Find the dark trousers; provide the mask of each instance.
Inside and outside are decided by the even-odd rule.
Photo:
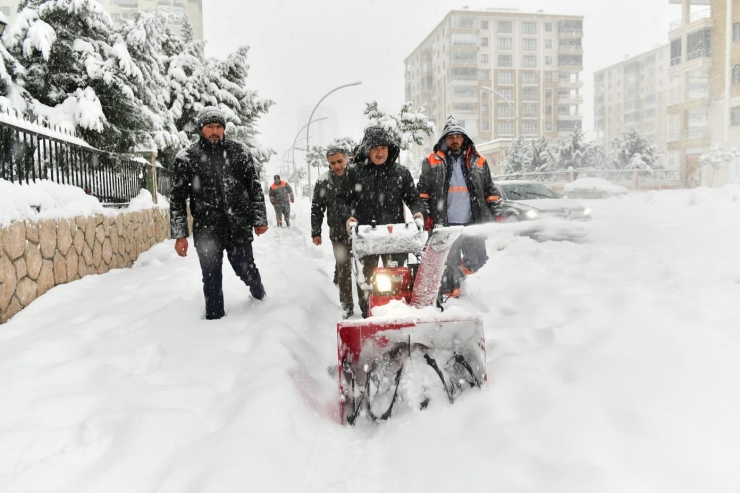
[[[401,254],[373,255],[363,257],[360,261],[362,266],[366,284],[372,285],[373,273],[377,267],[379,262],[379,258],[382,258],[384,266],[388,266],[391,261],[397,262],[399,266],[405,265],[408,258],[408,254],[402,252]],[[363,318],[368,317],[369,303],[369,297],[372,292],[372,288],[368,290],[363,290],[358,282],[357,286],[358,302],[361,309]]]
[[[333,250],[335,259],[336,276],[339,289],[341,308],[352,308],[354,304],[352,292],[352,278],[350,253],[351,251],[351,243],[347,240],[342,241],[332,241]]]
[[[218,319],[225,315],[222,282],[223,251],[226,250],[228,260],[236,274],[250,289],[252,296],[257,299],[262,299],[264,295],[260,274],[254,262],[252,245],[250,241],[245,244],[235,245],[217,240],[208,239],[199,241],[196,247],[201,267],[207,319]]]
[[[281,224],[283,219],[281,218],[285,218],[286,223],[289,224],[290,218],[290,204],[288,203],[282,204],[284,203],[279,203],[274,206],[276,214],[276,217],[278,224]]]
[[[459,288],[461,280],[468,274],[476,272],[485,265],[488,259],[486,249],[484,237],[460,236],[455,242],[451,248],[447,259],[445,271],[442,278],[441,289],[442,293],[450,293]]]

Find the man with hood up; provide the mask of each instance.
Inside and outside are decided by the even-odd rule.
[[[478,153],[473,142],[455,119],[450,115],[439,140],[428,157],[423,161],[421,175],[417,186],[425,211],[425,225],[430,230],[434,224],[443,226],[480,224],[494,220],[500,200],[495,191],[490,170],[485,158]],[[477,272],[488,260],[484,237],[461,236],[452,247],[448,257],[446,270],[442,280],[441,293],[445,296],[457,296],[460,291],[460,282],[466,275]]]
[[[409,170],[397,162],[401,149],[381,126],[373,126],[367,128],[354,158],[355,165],[354,172],[337,195],[337,214],[347,229],[352,221],[362,225],[369,225],[374,221],[379,225],[405,222],[404,204],[409,208],[414,218],[423,218],[421,201]],[[378,257],[366,256],[361,260],[365,278],[369,280],[378,264]],[[358,286],[359,303],[364,319],[368,314],[368,298],[370,293],[363,290]],[[407,260],[407,254],[383,256],[383,262],[396,261],[400,266]]]
[[[207,320],[218,319],[225,315],[222,285],[222,267],[224,249],[235,272],[248,287],[253,298],[260,300],[266,296],[260,274],[254,262],[252,244],[252,229],[259,236],[268,230],[264,195],[250,151],[243,143],[225,138],[224,134],[226,123],[224,114],[216,107],[207,107],[199,113],[196,122],[200,135],[198,141],[179,152],[176,158],[170,202],[172,237],[176,239],[175,250],[182,257],[187,255],[188,245],[187,198],[193,217],[193,235],[202,270]]]

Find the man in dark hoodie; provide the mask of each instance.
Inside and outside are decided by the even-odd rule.
[[[489,167],[484,157],[477,152],[473,142],[455,119],[450,116],[439,139],[432,152],[422,163],[422,171],[417,187],[424,206],[427,226],[430,230],[433,224],[444,226],[480,224],[494,220],[500,200],[496,195]],[[447,266],[442,282],[441,291],[444,296],[457,296],[460,291],[460,282],[465,276],[480,269],[488,259],[485,246],[485,238],[472,236],[462,236],[454,244],[448,257]]]
[[[346,229],[338,216],[336,204],[336,196],[353,171],[348,168],[348,160],[347,151],[340,147],[328,147],[326,156],[330,169],[319,177],[315,185],[311,209],[311,235],[314,244],[318,246],[322,244],[321,230],[325,211],[329,228],[329,237],[332,243],[335,260],[335,284],[338,284],[344,320],[354,315],[354,304],[352,292],[352,277],[350,259],[350,245]]]
[[[337,206],[338,216],[348,230],[350,222],[356,222],[360,225],[369,225],[374,221],[379,225],[405,222],[404,204],[409,208],[414,218],[423,218],[422,209],[423,207],[409,170],[397,163],[400,152],[400,148],[382,127],[374,126],[366,129],[363,140],[357,150],[354,160],[355,164],[354,172],[337,197]],[[364,277],[369,280],[378,264],[378,256],[366,256],[362,260]],[[362,290],[358,284],[358,296],[363,318],[368,316],[368,298],[370,293]],[[407,254],[384,256],[383,262],[395,261],[401,264],[405,263]]]
[[[235,272],[249,288],[253,298],[260,300],[264,298],[265,292],[259,272],[254,262],[252,246],[252,228],[258,236],[268,230],[264,196],[250,151],[243,143],[225,138],[224,134],[226,123],[224,114],[215,107],[207,107],[198,116],[196,121],[200,134],[199,140],[178,153],[176,158],[170,204],[172,237],[176,238],[175,249],[179,256],[187,256],[189,231],[187,219],[186,200],[190,198],[190,206],[193,217],[193,234],[202,272],[206,309],[206,319],[219,319],[225,314],[222,286],[222,267],[224,249]]]

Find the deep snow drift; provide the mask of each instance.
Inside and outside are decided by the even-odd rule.
[[[134,269],[114,271],[53,289],[0,329],[0,491],[9,492],[358,492],[391,491],[704,492],[736,492],[740,479],[736,449],[740,433],[740,187],[722,189],[647,193],[600,201],[583,201],[594,213],[585,241],[539,242],[504,231],[488,239],[490,261],[465,283],[465,296],[453,304],[483,317],[487,335],[489,390],[465,394],[454,406],[434,401],[430,409],[377,426],[353,428],[337,425],[337,381],[326,369],[336,362],[335,325],[341,314],[333,283],[330,247],[310,245],[307,202],[299,202],[295,230],[271,230],[255,241],[255,254],[269,297],[257,303],[225,263],[226,318],[215,322],[204,321],[199,267],[193,248],[186,260],[176,257],[171,240],[142,255]]]

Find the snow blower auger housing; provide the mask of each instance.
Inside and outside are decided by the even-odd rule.
[[[436,228],[428,237],[418,223],[388,225],[352,226],[351,231],[353,266],[359,285],[371,292],[369,300],[369,318],[362,320],[344,320],[337,324],[340,400],[340,415],[343,423],[356,424],[361,420],[378,421],[411,411],[422,409],[439,400],[452,403],[465,389],[485,387],[487,383],[484,330],[480,317],[439,312],[434,308],[449,249],[462,232],[462,227]],[[387,266],[376,268],[371,279],[365,280],[359,260],[369,254],[413,254],[418,261],[407,266],[400,266],[392,262]]]

